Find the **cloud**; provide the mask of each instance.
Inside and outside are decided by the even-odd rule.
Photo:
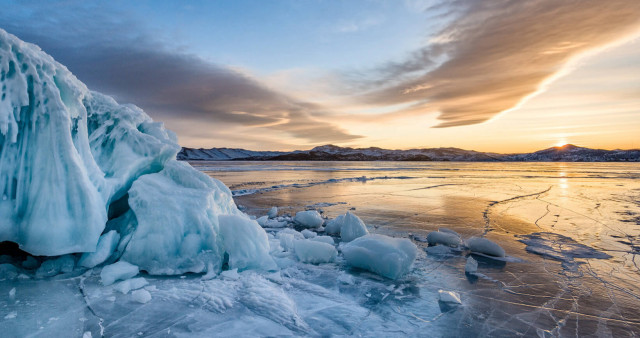
[[[409,108],[381,118],[390,118],[395,115],[420,114],[439,111],[441,123],[436,127],[451,127],[485,122],[500,113],[515,107],[524,99],[540,90],[544,83],[561,72],[569,61],[585,52],[599,48],[640,31],[640,1],[616,0],[576,0],[572,1],[538,0],[524,1],[516,0],[459,1],[430,8],[451,20],[436,34],[432,36],[426,46],[416,51],[403,62],[390,63],[356,81],[355,88],[367,91],[358,98],[362,102],[375,105],[414,104]]]
[[[239,71],[209,62],[175,47],[153,36],[152,32],[128,18],[126,14],[80,4],[74,9],[44,4],[43,8],[16,15],[0,14],[0,26],[23,39],[37,44],[68,68],[91,89],[113,95],[121,102],[131,102],[141,107],[156,119],[187,119],[192,122],[192,130],[208,128],[211,134],[215,134],[215,124],[228,124],[249,127],[264,127],[312,143],[342,142],[356,139],[361,136],[352,135],[333,124],[317,120],[313,114],[323,114],[325,107],[301,101],[271,89],[252,77]],[[177,133],[190,133],[187,128]]]

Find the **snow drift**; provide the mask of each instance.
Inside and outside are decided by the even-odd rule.
[[[84,252],[97,252],[83,257],[81,264],[87,266],[124,259],[153,274],[174,274],[220,270],[226,253],[220,233],[218,215],[236,215],[246,217],[236,208],[229,190],[224,184],[199,172],[188,165],[175,160],[179,148],[175,135],[133,105],[120,105],[110,97],[91,91],[64,67],[34,45],[26,43],[0,29],[0,241],[16,242],[22,250],[34,255],[54,256]],[[266,235],[250,239],[254,245],[269,248]],[[99,243],[101,234],[110,234]]]

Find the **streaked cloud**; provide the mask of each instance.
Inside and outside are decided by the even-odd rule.
[[[578,0],[572,1],[538,0],[526,1],[512,0],[488,1],[463,1],[447,2],[432,8],[446,16],[455,18],[430,38],[425,47],[416,51],[406,61],[387,64],[377,71],[378,77],[368,74],[359,81],[351,81],[367,92],[360,96],[360,101],[375,105],[393,105],[403,103],[414,103],[411,107],[385,117],[439,112],[440,127],[450,127],[480,123],[488,120],[500,113],[515,107],[524,99],[540,90],[545,81],[563,71],[569,61],[585,52],[595,49],[640,32],[640,2],[625,0]]]

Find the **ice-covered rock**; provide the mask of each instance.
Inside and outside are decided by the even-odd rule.
[[[88,268],[92,268],[106,261],[116,249],[120,239],[120,235],[114,230],[112,230],[107,233],[101,236],[98,242],[98,244],[95,252],[84,253],[78,262],[78,265]]]
[[[269,254],[270,250],[268,238],[265,231],[254,221],[239,215],[219,215],[220,225],[220,232],[223,243],[223,247],[229,258],[229,269],[237,269],[241,271],[249,269],[274,270],[278,267]]]
[[[316,228],[321,227],[324,222],[321,216],[317,211],[313,210],[309,210],[307,211],[303,211],[297,212],[293,220],[300,225],[307,228]]]
[[[132,300],[142,304],[148,303],[152,298],[151,294],[147,290],[143,289],[141,289],[132,292]]]
[[[100,275],[102,284],[106,286],[112,284],[116,281],[121,280],[125,280],[131,278],[135,276],[139,273],[139,267],[122,260],[113,264],[105,266],[103,268]]]
[[[504,257],[505,253],[504,249],[494,242],[489,240],[485,238],[472,237],[465,242],[470,251],[472,252],[484,254],[490,256],[500,257]]]
[[[334,246],[326,243],[308,240],[298,240],[294,242],[295,252],[297,257],[301,262],[315,264],[334,262],[337,256],[337,251]]]
[[[122,281],[118,283],[114,284],[113,289],[122,293],[125,294],[132,290],[136,290],[141,288],[149,284],[147,280],[143,277],[139,277],[137,278],[133,278]]]
[[[459,293],[452,291],[438,290],[439,301],[451,306],[452,305],[461,305],[462,303]]]
[[[68,273],[74,270],[75,264],[75,258],[71,255],[65,255],[57,258],[44,261],[36,271],[36,277],[40,278],[45,277],[49,277],[57,275],[61,273]]]
[[[350,212],[347,212],[344,217],[340,231],[340,237],[343,242],[349,242],[359,237],[369,234],[365,224],[360,218]]]
[[[301,232],[304,237],[308,239],[316,237],[317,235],[316,233],[307,229],[305,229],[301,231]]]
[[[396,279],[409,271],[417,255],[417,247],[410,240],[406,239],[393,238],[388,236],[375,234],[371,234],[357,238],[343,246],[342,250],[344,257],[349,265],[368,270],[391,279]]]
[[[269,210],[267,215],[268,217],[268,218],[272,219],[276,217],[277,217],[278,213],[278,208],[274,206]]]
[[[438,230],[440,231],[436,231],[430,232],[427,236],[427,242],[431,245],[435,245],[440,244],[453,247],[456,247],[462,244],[462,240],[456,233],[452,233],[448,231]]]
[[[471,274],[477,273],[478,263],[473,257],[469,256],[467,259],[465,266],[465,272]]]

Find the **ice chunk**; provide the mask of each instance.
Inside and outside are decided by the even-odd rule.
[[[139,267],[131,264],[125,261],[121,260],[111,265],[104,266],[100,274],[102,283],[104,286],[110,285],[119,280],[125,280],[131,278],[135,276],[139,273]]]
[[[294,244],[296,257],[302,262],[316,264],[334,262],[337,256],[337,251],[334,246],[326,243],[308,240],[297,240]]]
[[[295,216],[294,221],[304,227],[309,228],[317,228],[321,226],[324,222],[321,216],[317,211],[313,210],[303,211],[297,212]]]
[[[123,255],[123,259],[137,265],[151,274],[180,274],[188,272],[200,273],[212,268],[217,272],[221,270],[223,257],[222,241],[219,237],[218,215],[231,214],[239,214],[228,188],[218,181],[190,167],[187,163],[171,161],[158,173],[145,175],[135,181],[129,193],[129,204],[135,216],[130,220],[137,224]]]
[[[12,301],[13,300],[15,299],[16,289],[14,286],[9,292],[9,297]]]
[[[18,271],[17,269],[14,265],[7,263],[3,264],[0,264],[0,281],[3,280],[10,280],[15,279],[18,275]]]
[[[348,264],[352,266],[368,270],[391,279],[396,279],[409,271],[417,255],[417,247],[410,240],[394,238],[383,235],[373,234],[360,237],[342,247],[343,254]]]
[[[268,217],[271,219],[277,217],[278,213],[278,208],[274,206],[268,212]]]
[[[45,277],[49,277],[54,276],[61,273],[68,273],[74,270],[75,262],[75,258],[71,255],[65,255],[54,259],[50,259],[43,262],[36,272],[36,277],[40,278]]]
[[[132,292],[132,300],[136,301],[136,302],[144,304],[149,302],[152,298],[152,297],[148,290],[142,289],[138,290],[136,290]]]
[[[341,240],[344,242],[349,242],[359,237],[369,234],[369,233],[363,221],[358,217],[350,212],[347,212],[343,220],[340,232]]]
[[[469,256],[467,259],[465,266],[465,272],[471,274],[477,273],[478,263],[473,257]]]
[[[336,244],[335,243],[333,238],[329,236],[317,236],[312,238],[309,240],[316,241],[326,243],[332,245]]]
[[[340,283],[349,285],[353,285],[355,284],[355,280],[353,276],[344,272],[342,272],[338,275],[337,279]]]
[[[293,234],[287,233],[283,233],[278,236],[280,243],[281,247],[286,251],[293,251],[294,249],[294,244],[296,240],[296,239]]]
[[[267,219],[262,226],[265,228],[281,228],[287,226],[288,223],[285,221],[279,221],[275,219]]]
[[[452,291],[439,290],[438,292],[439,296],[439,301],[445,303],[449,305],[460,305],[462,304],[459,293]]]
[[[444,231],[436,231],[430,232],[427,236],[427,242],[431,245],[435,245],[439,244],[456,247],[463,243],[458,235],[450,232]]]
[[[126,294],[130,291],[139,289],[149,284],[147,280],[146,279],[142,277],[137,277],[139,278],[134,278],[125,280],[118,283],[113,286],[113,289],[120,292],[124,294]]]
[[[38,268],[40,264],[40,262],[32,256],[27,256],[25,260],[22,262],[22,266],[26,269],[28,269],[30,270]]]
[[[262,216],[256,219],[257,223],[262,227],[265,227],[268,220],[269,220],[268,216]]]
[[[497,257],[504,257],[505,253],[504,249],[497,244],[485,238],[472,237],[465,242],[470,251]]]
[[[120,235],[114,230],[112,230],[107,233],[101,236],[98,242],[98,244],[95,252],[88,253],[84,253],[79,260],[78,265],[88,268],[92,268],[104,262],[109,258],[116,248],[120,239]]]
[[[277,266],[269,254],[270,249],[268,239],[265,231],[254,221],[242,216],[236,215],[219,215],[220,227],[220,233],[223,243],[223,247],[229,258],[229,268],[241,271],[249,269],[275,270]]]
[[[283,229],[277,233],[276,238],[279,238],[285,234],[290,234],[296,239],[303,239],[305,238],[303,234],[293,229],[287,228],[285,229]]]
[[[304,237],[308,239],[316,237],[317,235],[316,233],[307,229],[305,229],[301,231],[301,232]]]
[[[325,232],[329,234],[339,234],[342,227],[345,216],[346,215],[341,215],[329,221],[326,224],[325,228]]]
[[[223,271],[220,273],[220,277],[231,280],[238,280],[240,277],[239,273],[238,275],[238,270],[236,267],[235,269]]]

